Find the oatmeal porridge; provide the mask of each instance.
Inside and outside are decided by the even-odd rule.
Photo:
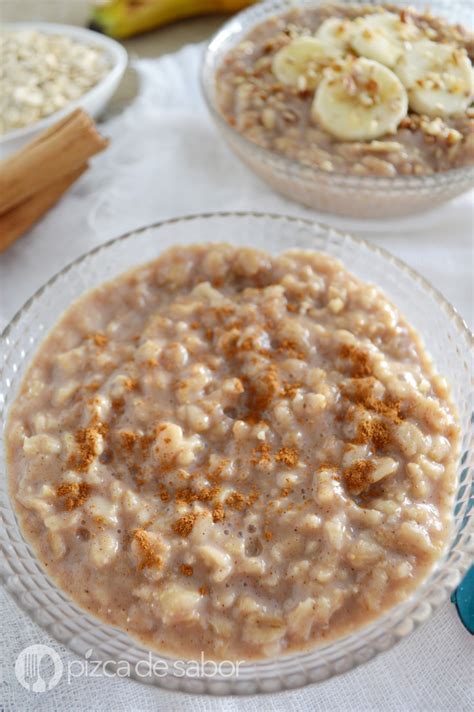
[[[474,56],[474,36],[461,26],[451,25],[429,14],[390,6],[323,5],[300,7],[269,18],[254,28],[225,58],[216,75],[217,104],[225,120],[241,134],[258,145],[293,160],[330,172],[385,176],[430,174],[474,164],[474,77],[471,61]]]
[[[139,267],[87,294],[71,306],[37,352],[11,410],[6,436],[11,492],[23,530],[52,578],[81,606],[160,651],[181,656],[254,659],[307,648],[357,629],[408,595],[422,581],[443,551],[449,535],[458,450],[458,430],[446,383],[435,371],[415,332],[378,288],[359,281],[332,256],[297,249],[275,256],[257,250],[221,244],[198,244],[170,249],[155,262]]]

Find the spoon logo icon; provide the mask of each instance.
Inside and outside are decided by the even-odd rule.
[[[63,673],[63,664],[58,654],[55,650],[48,646],[40,644],[36,644],[27,647],[20,652],[15,663],[15,674],[18,681],[24,688],[33,692],[38,693],[44,692],[53,689],[59,682]]]

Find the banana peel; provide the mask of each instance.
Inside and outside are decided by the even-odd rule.
[[[99,2],[94,6],[90,27],[117,39],[122,39],[157,28],[181,19],[209,14],[221,13],[230,14],[238,11],[254,3],[256,0],[110,0]]]

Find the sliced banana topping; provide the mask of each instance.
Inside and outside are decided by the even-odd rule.
[[[354,19],[350,44],[359,55],[374,60],[391,68],[395,66],[404,51],[405,43],[415,41],[421,37],[421,32],[417,26],[408,19],[404,20],[397,14],[389,12],[381,12]]]
[[[335,17],[333,18],[329,18],[322,22],[315,34],[315,37],[329,45],[335,46],[343,50],[348,50],[353,31],[354,24],[346,18]]]
[[[341,56],[342,52],[337,46],[333,46],[313,37],[303,36],[295,39],[276,53],[273,60],[272,71],[280,82],[286,85],[293,86],[302,91],[316,88],[322,77],[323,70],[330,65],[333,61]]]
[[[471,102],[474,89],[474,83],[472,66],[465,50],[450,44],[443,44],[424,39],[409,47],[398,60],[395,71],[408,91],[410,107],[416,112],[432,117],[448,117],[462,115]]]
[[[409,104],[413,111],[431,118],[462,115],[474,97],[474,72],[465,49],[428,39],[428,31],[418,27],[409,14],[381,11],[351,20],[335,17],[326,19],[318,28],[315,36],[302,36],[293,40],[274,55],[272,69],[278,81],[301,91],[316,90],[311,109],[312,119],[337,139],[348,141],[369,141],[396,131],[401,121],[407,114]]]
[[[333,136],[341,140],[352,141],[364,141],[378,138],[388,133],[394,133],[402,119],[406,116],[408,108],[408,98],[404,86],[395,74],[385,66],[375,61],[364,58],[358,58],[339,64],[339,71],[327,71],[318,88],[312,106],[312,118]]]

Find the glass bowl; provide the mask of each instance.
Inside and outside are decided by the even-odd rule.
[[[287,197],[316,210],[359,218],[375,218],[398,217],[433,208],[459,195],[474,186],[474,165],[424,176],[398,176],[392,177],[358,176],[320,170],[285,157],[258,145],[245,137],[227,123],[217,107],[215,78],[216,72],[230,49],[240,43],[253,27],[269,17],[299,6],[326,6],[329,0],[269,0],[257,4],[235,16],[222,27],[210,42],[204,57],[201,75],[203,93],[212,118],[227,143],[237,156],[273,188]],[[470,28],[472,21],[472,5],[470,0],[391,0],[390,5],[410,6],[421,11],[428,9],[434,14],[446,18],[451,24],[460,23]],[[338,5],[383,5],[383,0],[337,0]]]
[[[173,667],[173,659],[155,654],[120,630],[105,624],[75,605],[48,577],[20,531],[8,492],[3,437],[0,442],[0,464],[3,475],[0,481],[0,579],[22,609],[52,636],[81,656],[92,650],[92,660],[124,661],[136,679],[171,689],[204,694],[250,694],[283,690],[321,681],[359,665],[391,647],[428,619],[436,608],[444,602],[469,565],[474,547],[473,522],[473,433],[471,426],[473,395],[470,383],[471,336],[462,320],[445,299],[418,274],[380,248],[326,226],[302,219],[254,213],[218,213],[177,219],[143,228],[108,242],[76,260],[47,282],[19,311],[0,338],[0,427],[4,434],[8,409],[14,398],[28,363],[41,341],[70,303],[86,291],[145,261],[153,260],[168,246],[203,241],[249,245],[275,253],[293,247],[323,251],[344,261],[360,278],[380,285],[422,335],[439,371],[450,380],[462,427],[462,453],[454,513],[454,526],[448,549],[428,578],[409,598],[369,625],[348,636],[307,652],[241,665],[238,676],[228,676],[228,669],[209,676],[204,668],[198,677],[185,676]],[[158,675],[143,676],[147,661],[158,665]]]

